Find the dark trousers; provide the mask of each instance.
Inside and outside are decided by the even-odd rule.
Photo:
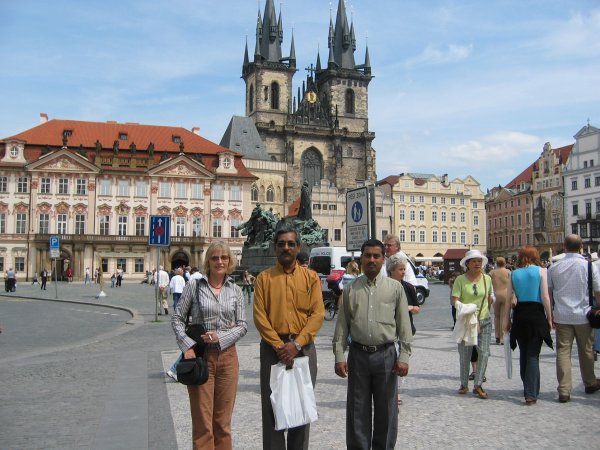
[[[368,353],[351,346],[348,357],[348,377],[346,431],[347,450],[393,450],[396,442],[398,429],[397,383],[397,375],[392,371],[397,358],[395,346],[391,345],[383,350],[372,353]]]
[[[285,431],[275,431],[275,421],[270,399],[271,392],[270,381],[271,366],[279,362],[276,352],[271,346],[263,341],[260,342],[260,374],[261,396],[262,418],[262,427],[263,449],[268,450],[308,450],[309,440],[310,424],[287,430],[287,445],[286,447]],[[309,367],[313,388],[316,382],[317,368],[317,359],[315,345],[312,343],[303,347],[302,351],[298,353],[297,357],[306,356],[309,358]]]
[[[46,290],[47,279],[46,277],[42,277],[42,282],[40,288],[42,290]]]
[[[539,359],[542,343],[541,337],[518,337],[517,342],[520,353],[520,375],[524,388],[524,398],[537,399],[540,391],[540,380]]]

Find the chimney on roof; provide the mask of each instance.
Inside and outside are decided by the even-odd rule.
[[[192,129],[192,133],[193,133],[199,136],[200,134],[200,127],[193,127]]]
[[[40,124],[43,124],[47,122],[48,121],[48,117],[47,113],[40,113]]]

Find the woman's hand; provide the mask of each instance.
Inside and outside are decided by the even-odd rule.
[[[195,359],[196,357],[196,355],[193,347],[184,352],[184,358],[182,359]]]
[[[209,344],[215,344],[219,342],[219,338],[216,332],[214,331],[209,331],[205,333],[207,334],[201,335],[201,339],[202,338],[204,343]]]

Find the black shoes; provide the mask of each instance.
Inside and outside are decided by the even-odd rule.
[[[596,380],[596,384],[591,386],[585,387],[585,393],[588,394],[593,394],[599,390],[600,390],[600,380]]]

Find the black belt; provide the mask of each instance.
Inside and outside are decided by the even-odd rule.
[[[385,349],[394,344],[393,342],[376,345],[364,345],[359,343],[355,341],[351,341],[351,346],[362,351],[369,353],[374,353]]]

